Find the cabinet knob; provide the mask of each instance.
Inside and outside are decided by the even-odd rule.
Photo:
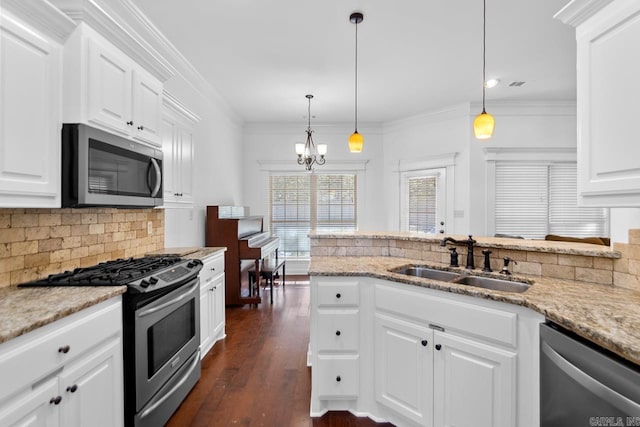
[[[56,396],[51,398],[49,403],[52,404],[57,405],[61,403],[62,397],[60,396]]]
[[[441,350],[442,346],[440,344],[436,344],[435,346],[436,350],[439,350],[437,351]]]
[[[340,382],[341,381],[341,377],[339,376],[337,376],[336,379],[337,382]]]
[[[341,298],[341,294],[339,293],[337,293],[336,296],[336,298],[340,299]]]
[[[340,336],[341,335],[341,331],[339,330],[337,330],[335,334],[337,335],[335,336]]]
[[[70,346],[68,345],[63,346],[59,347],[58,352],[60,353],[67,354],[70,350]]]
[[[427,340],[423,340],[422,339],[421,344],[426,347],[428,343],[428,342]]]
[[[75,384],[73,384],[73,385],[66,388],[66,391],[72,393],[73,393],[77,390],[78,386]]]
[[[215,271],[215,267],[211,267],[210,271],[211,269],[211,271]]]
[[[138,126],[137,129],[142,131],[143,129],[144,131],[144,126]]]
[[[133,125],[133,121],[127,121],[126,123],[127,125],[132,126]]]

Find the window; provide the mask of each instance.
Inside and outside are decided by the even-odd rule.
[[[357,227],[357,219],[356,174],[321,174],[316,173],[300,175],[270,175],[270,228],[274,236],[280,237],[280,251],[286,258],[309,258],[310,252],[308,233],[312,230],[331,232],[342,231],[355,231]]]
[[[607,210],[603,208],[586,208],[577,206],[577,171],[575,162],[563,163],[532,163],[496,162],[495,169],[495,234],[517,235],[527,238],[543,238],[548,234],[556,234],[576,237],[607,236]]]
[[[402,229],[405,231],[414,232],[435,233],[443,227],[440,223],[444,221],[444,213],[445,207],[443,202],[444,196],[444,185],[445,169],[431,169],[429,170],[406,172],[401,175],[402,179]]]

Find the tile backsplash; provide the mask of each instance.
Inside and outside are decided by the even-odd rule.
[[[148,252],[164,248],[164,209],[138,209],[86,208],[84,209],[0,209],[0,287],[13,285],[44,277],[50,274],[120,258],[141,256]]]

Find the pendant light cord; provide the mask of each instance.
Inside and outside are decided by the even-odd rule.
[[[358,23],[356,20],[355,27],[355,121],[355,132],[357,133],[358,108]]]
[[[310,131],[310,118],[311,120],[310,107],[311,97],[307,96],[308,100],[308,131]]]
[[[486,115],[485,105],[485,101],[486,79],[486,0],[483,0],[483,83],[482,81],[483,95],[482,100],[483,108],[482,113]]]

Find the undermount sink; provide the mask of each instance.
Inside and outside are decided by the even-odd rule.
[[[520,293],[525,291],[531,286],[528,283],[491,278],[476,276],[462,276],[451,281],[454,283],[482,288],[507,292],[513,292]]]
[[[416,266],[410,266],[392,270],[393,272],[410,276],[420,277],[430,279],[442,281],[450,281],[456,278],[460,277],[460,274],[452,272],[434,269],[426,267]]]
[[[412,265],[394,269],[389,271],[409,276],[417,277],[465,285],[506,292],[520,293],[525,291],[531,286],[529,283],[492,278],[479,276],[475,276],[421,266]]]

